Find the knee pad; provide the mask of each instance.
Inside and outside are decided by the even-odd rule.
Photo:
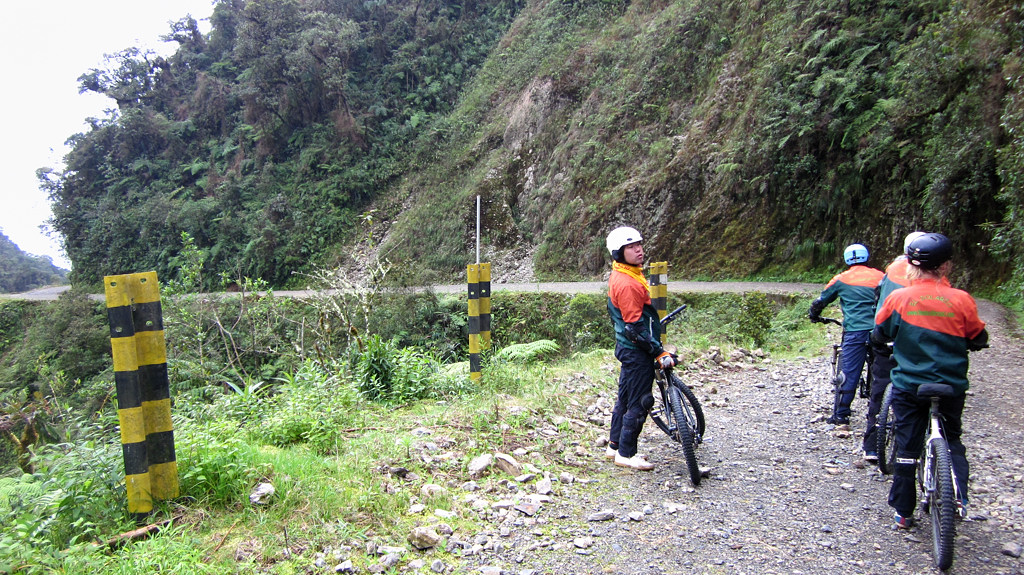
[[[654,399],[653,395],[647,395],[641,399],[640,402],[641,407],[647,412],[650,412],[654,405]]]

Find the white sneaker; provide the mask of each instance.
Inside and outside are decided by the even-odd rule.
[[[644,471],[651,471],[655,465],[649,462],[642,456],[638,454],[633,456],[634,457],[627,458],[617,454],[614,459],[615,466],[616,465]]]
[[[615,459],[617,455],[617,450],[609,446],[606,449],[604,456],[608,459]]]

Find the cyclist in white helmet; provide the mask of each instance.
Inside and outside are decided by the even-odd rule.
[[[872,386],[868,403],[866,427],[863,440],[864,461],[878,462],[876,423],[886,388],[890,382],[890,371],[895,365],[892,355],[891,345],[872,342],[873,361],[871,365],[872,375]],[[912,241],[926,234],[916,230],[905,237],[903,245],[903,252],[888,265],[882,278],[876,288],[876,309],[881,307],[885,300],[893,290],[910,285],[907,276],[908,260],[905,253]]]
[[[613,261],[609,284],[608,307],[615,331],[616,341],[615,356],[621,363],[617,400],[613,410],[610,435],[605,457],[614,460],[616,465],[639,470],[651,470],[654,466],[637,452],[637,441],[654,400],[651,390],[657,363],[666,368],[675,365],[674,357],[663,349],[660,339],[661,327],[657,311],[652,304],[648,283],[642,271],[644,254],[641,234],[633,227],[619,227],[609,233],[606,244]]]

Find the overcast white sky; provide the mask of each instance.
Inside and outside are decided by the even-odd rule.
[[[0,151],[0,227],[11,240],[28,253],[50,256],[59,267],[71,267],[56,242],[39,229],[51,215],[48,200],[38,188],[35,173],[40,166],[61,169],[67,137],[86,130],[84,119],[103,116],[103,110],[114,106],[112,101],[98,95],[78,94],[78,77],[90,69],[104,66],[104,56],[132,46],[154,49],[166,54],[172,52],[177,45],[160,43],[159,37],[168,33],[169,23],[190,14],[200,22],[201,30],[208,31],[208,19],[212,12],[213,0],[20,0],[5,6],[5,29],[0,36],[3,88],[0,92],[0,109],[5,111]]]

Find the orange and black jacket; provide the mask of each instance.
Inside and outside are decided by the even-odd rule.
[[[617,344],[627,348],[641,350],[656,358],[664,353],[660,339],[662,331],[658,313],[652,304],[647,281],[639,267],[613,261],[613,270],[609,279],[608,309],[614,327]]]
[[[876,341],[893,341],[893,351],[897,366],[891,372],[892,385],[912,392],[922,383],[944,383],[953,385],[961,394],[968,389],[968,351],[987,346],[988,335],[983,321],[979,318],[975,301],[968,293],[953,288],[944,277],[942,280],[928,279],[913,280],[908,287],[894,290],[882,304],[875,319],[876,324],[871,338]]]

